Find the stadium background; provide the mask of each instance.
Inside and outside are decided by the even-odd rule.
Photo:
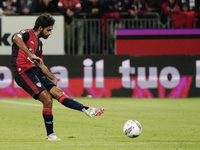
[[[62,88],[69,96],[76,97],[86,96],[90,95],[94,97],[129,97],[140,98],[145,97],[149,98],[158,97],[162,98],[193,97],[199,97],[200,79],[200,75],[199,38],[199,30],[195,29],[186,29],[192,31],[183,35],[178,34],[171,35],[171,37],[162,34],[159,36],[164,36],[167,38],[162,39],[163,44],[154,53],[154,55],[149,54],[152,50],[153,47],[148,44],[157,41],[159,43],[159,39],[155,39],[154,33],[147,35],[140,35],[140,41],[134,37],[134,34],[130,35],[117,35],[115,55],[104,55],[94,56],[90,55],[78,56],[68,56],[64,54],[64,25],[62,16],[55,16],[57,22],[53,34],[50,39],[44,42],[44,60],[47,66],[59,79],[58,86]],[[0,82],[0,97],[30,97],[25,92],[14,83],[10,69],[10,60],[12,37],[15,33],[24,28],[31,28],[36,16],[23,16],[7,17],[1,16],[0,21]],[[137,47],[141,41],[147,44],[142,46],[146,49],[146,53],[139,54],[141,45]],[[129,55],[125,50],[129,48],[131,52],[137,52],[137,54],[133,56]],[[187,46],[180,48],[180,43],[187,45]],[[14,18],[18,20],[14,20],[15,24],[10,24],[11,20],[13,21]],[[180,32],[186,30],[184,29],[179,29]],[[174,35],[178,35],[174,39]],[[119,47],[120,44],[124,46]],[[172,44],[169,43],[173,40]],[[159,52],[165,52],[163,54]],[[24,23],[26,19],[26,24]]]

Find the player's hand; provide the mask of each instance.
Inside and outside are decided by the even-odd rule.
[[[40,58],[34,55],[31,57],[30,56],[30,60],[34,62],[35,63],[37,64],[35,65],[41,65],[39,66],[44,65],[43,60]]]

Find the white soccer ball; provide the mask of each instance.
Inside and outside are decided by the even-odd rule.
[[[142,131],[142,127],[140,123],[136,120],[129,120],[124,124],[123,129],[123,131],[125,135],[131,138],[135,138],[139,136],[140,135]]]

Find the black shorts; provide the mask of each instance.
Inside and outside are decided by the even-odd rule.
[[[18,75],[15,79],[16,83],[21,87],[35,99],[38,99],[38,97],[41,92],[45,90],[50,91],[50,90],[53,86],[57,86],[47,77],[47,75],[43,73],[41,69],[38,67],[34,67],[29,69],[23,73]]]

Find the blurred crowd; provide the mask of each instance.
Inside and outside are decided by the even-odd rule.
[[[121,17],[122,19],[122,13],[127,14],[123,17],[134,18],[139,17],[143,17],[143,14],[150,12],[155,12],[160,15],[161,23],[165,24],[170,17],[175,28],[190,28],[194,27],[194,19],[196,19],[195,27],[200,28],[200,22],[198,22],[200,15],[200,0],[0,0],[0,15],[30,15],[34,13],[42,13],[46,12],[51,13],[60,13],[64,15],[66,24],[71,24],[73,17],[79,16],[80,13],[86,13],[88,18],[99,18],[101,22],[102,27],[104,27],[107,18],[115,18],[116,22],[120,22]]]

